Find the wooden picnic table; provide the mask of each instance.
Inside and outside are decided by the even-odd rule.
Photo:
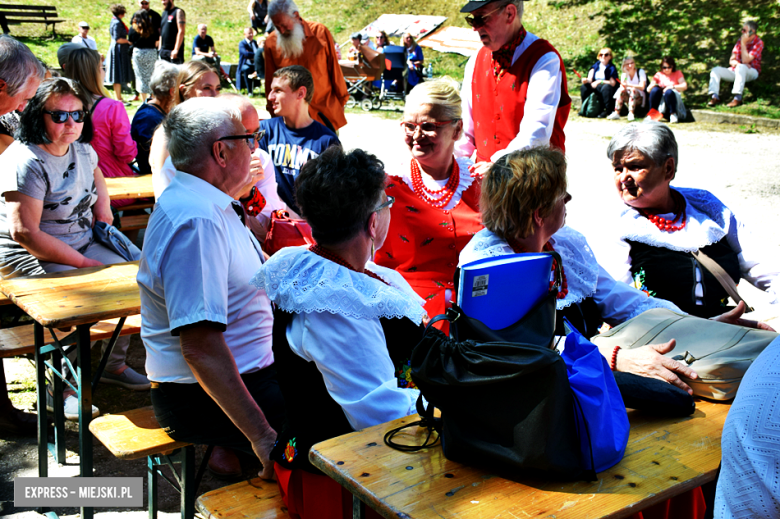
[[[38,422],[38,459],[39,478],[48,476],[48,459],[47,450],[51,450],[57,462],[65,463],[64,413],[62,397],[63,383],[61,372],[61,364],[65,346],[76,343],[77,357],[73,370],[76,374],[75,387],[79,401],[79,438],[80,476],[93,476],[92,436],[89,430],[93,392],[127,316],[140,314],[140,294],[136,281],[138,261],[83,269],[78,269],[38,276],[0,280],[0,291],[16,305],[34,319]],[[118,317],[117,326],[93,379],[91,374],[90,327],[97,322]],[[48,442],[46,400],[46,366],[53,371],[54,421],[55,425],[54,444]],[[51,330],[76,326],[76,331],[65,339],[46,345],[44,339],[45,327]],[[92,519],[93,511],[91,507],[81,507],[82,519]],[[50,355],[49,362],[44,359],[44,355]]]
[[[631,429],[625,456],[619,464],[598,474],[598,481],[560,482],[504,479],[488,469],[463,465],[446,459],[439,445],[413,453],[400,452],[384,445],[383,436],[389,430],[420,419],[415,415],[322,442],[312,447],[309,457],[314,465],[350,491],[363,503],[387,518],[436,519],[455,517],[463,519],[492,517],[623,518],[713,480],[721,458],[721,433],[730,405],[698,400],[695,414],[684,418],[659,418],[629,410]],[[395,437],[396,442],[420,445],[425,437],[425,431],[413,426]],[[364,506],[356,502],[356,507],[362,514]]]
[[[131,177],[105,177],[110,200],[136,198],[154,198],[154,193],[151,174]]]

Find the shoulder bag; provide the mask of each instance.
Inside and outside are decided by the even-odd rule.
[[[625,349],[632,349],[651,344],[665,343],[672,339],[678,341],[675,349],[665,355],[690,366],[700,377],[694,380],[681,377],[692,389],[696,396],[717,400],[729,400],[735,397],[743,376],[753,361],[779,334],[773,332],[745,327],[682,314],[670,310],[656,308],[646,312],[590,339],[596,345],[619,346]]]
[[[122,257],[127,261],[135,261],[140,259],[141,254],[141,250],[119,230],[114,226],[98,220],[93,227],[93,234],[94,240]]]

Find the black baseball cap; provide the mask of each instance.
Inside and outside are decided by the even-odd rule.
[[[466,13],[470,13],[487,5],[497,2],[502,0],[470,0],[459,12]]]

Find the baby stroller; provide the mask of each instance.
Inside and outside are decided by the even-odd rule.
[[[358,61],[353,61],[339,60],[342,72],[347,83],[349,98],[347,104],[348,107],[354,107],[359,103],[365,112],[374,109],[378,109],[381,105],[378,100],[378,93],[373,88],[372,83],[382,77],[383,59],[381,53],[376,53],[376,55],[369,57],[361,55]]]
[[[376,109],[380,108],[383,102],[391,100],[396,100],[405,101],[406,83],[405,75],[406,65],[406,61],[404,47],[400,46],[391,45],[384,47],[384,52],[386,67],[382,75],[381,85],[378,102]]]

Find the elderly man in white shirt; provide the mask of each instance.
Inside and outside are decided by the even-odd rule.
[[[249,166],[257,143],[253,134],[247,134],[235,104],[216,98],[195,98],[171,110],[163,125],[176,175],[159,199],[149,222],[137,280],[141,293],[142,337],[147,352],[146,371],[152,383],[151,399],[158,420],[173,439],[254,452],[263,464],[263,478],[273,474],[268,456],[283,418],[283,402],[276,380],[272,347],[273,316],[270,302],[264,291],[255,289],[248,283],[263,261],[262,248],[244,223],[243,209],[234,199],[253,179]],[[222,474],[235,473],[237,459],[222,448]]]
[[[96,40],[92,37],[88,35],[90,28],[89,24],[85,21],[81,21],[78,25],[79,30],[79,34],[72,38],[72,43],[83,45],[85,47],[93,50],[97,50]]]
[[[473,14],[466,17],[466,21],[479,35],[483,45],[479,52],[470,58],[465,70],[461,95],[463,107],[463,135],[454,148],[456,156],[473,157],[475,162],[471,172],[481,177],[495,161],[509,152],[529,147],[548,144],[564,151],[565,138],[563,128],[568,118],[571,102],[567,92],[563,62],[557,50],[549,43],[526,31],[522,24],[524,0],[471,0],[460,11]]]

